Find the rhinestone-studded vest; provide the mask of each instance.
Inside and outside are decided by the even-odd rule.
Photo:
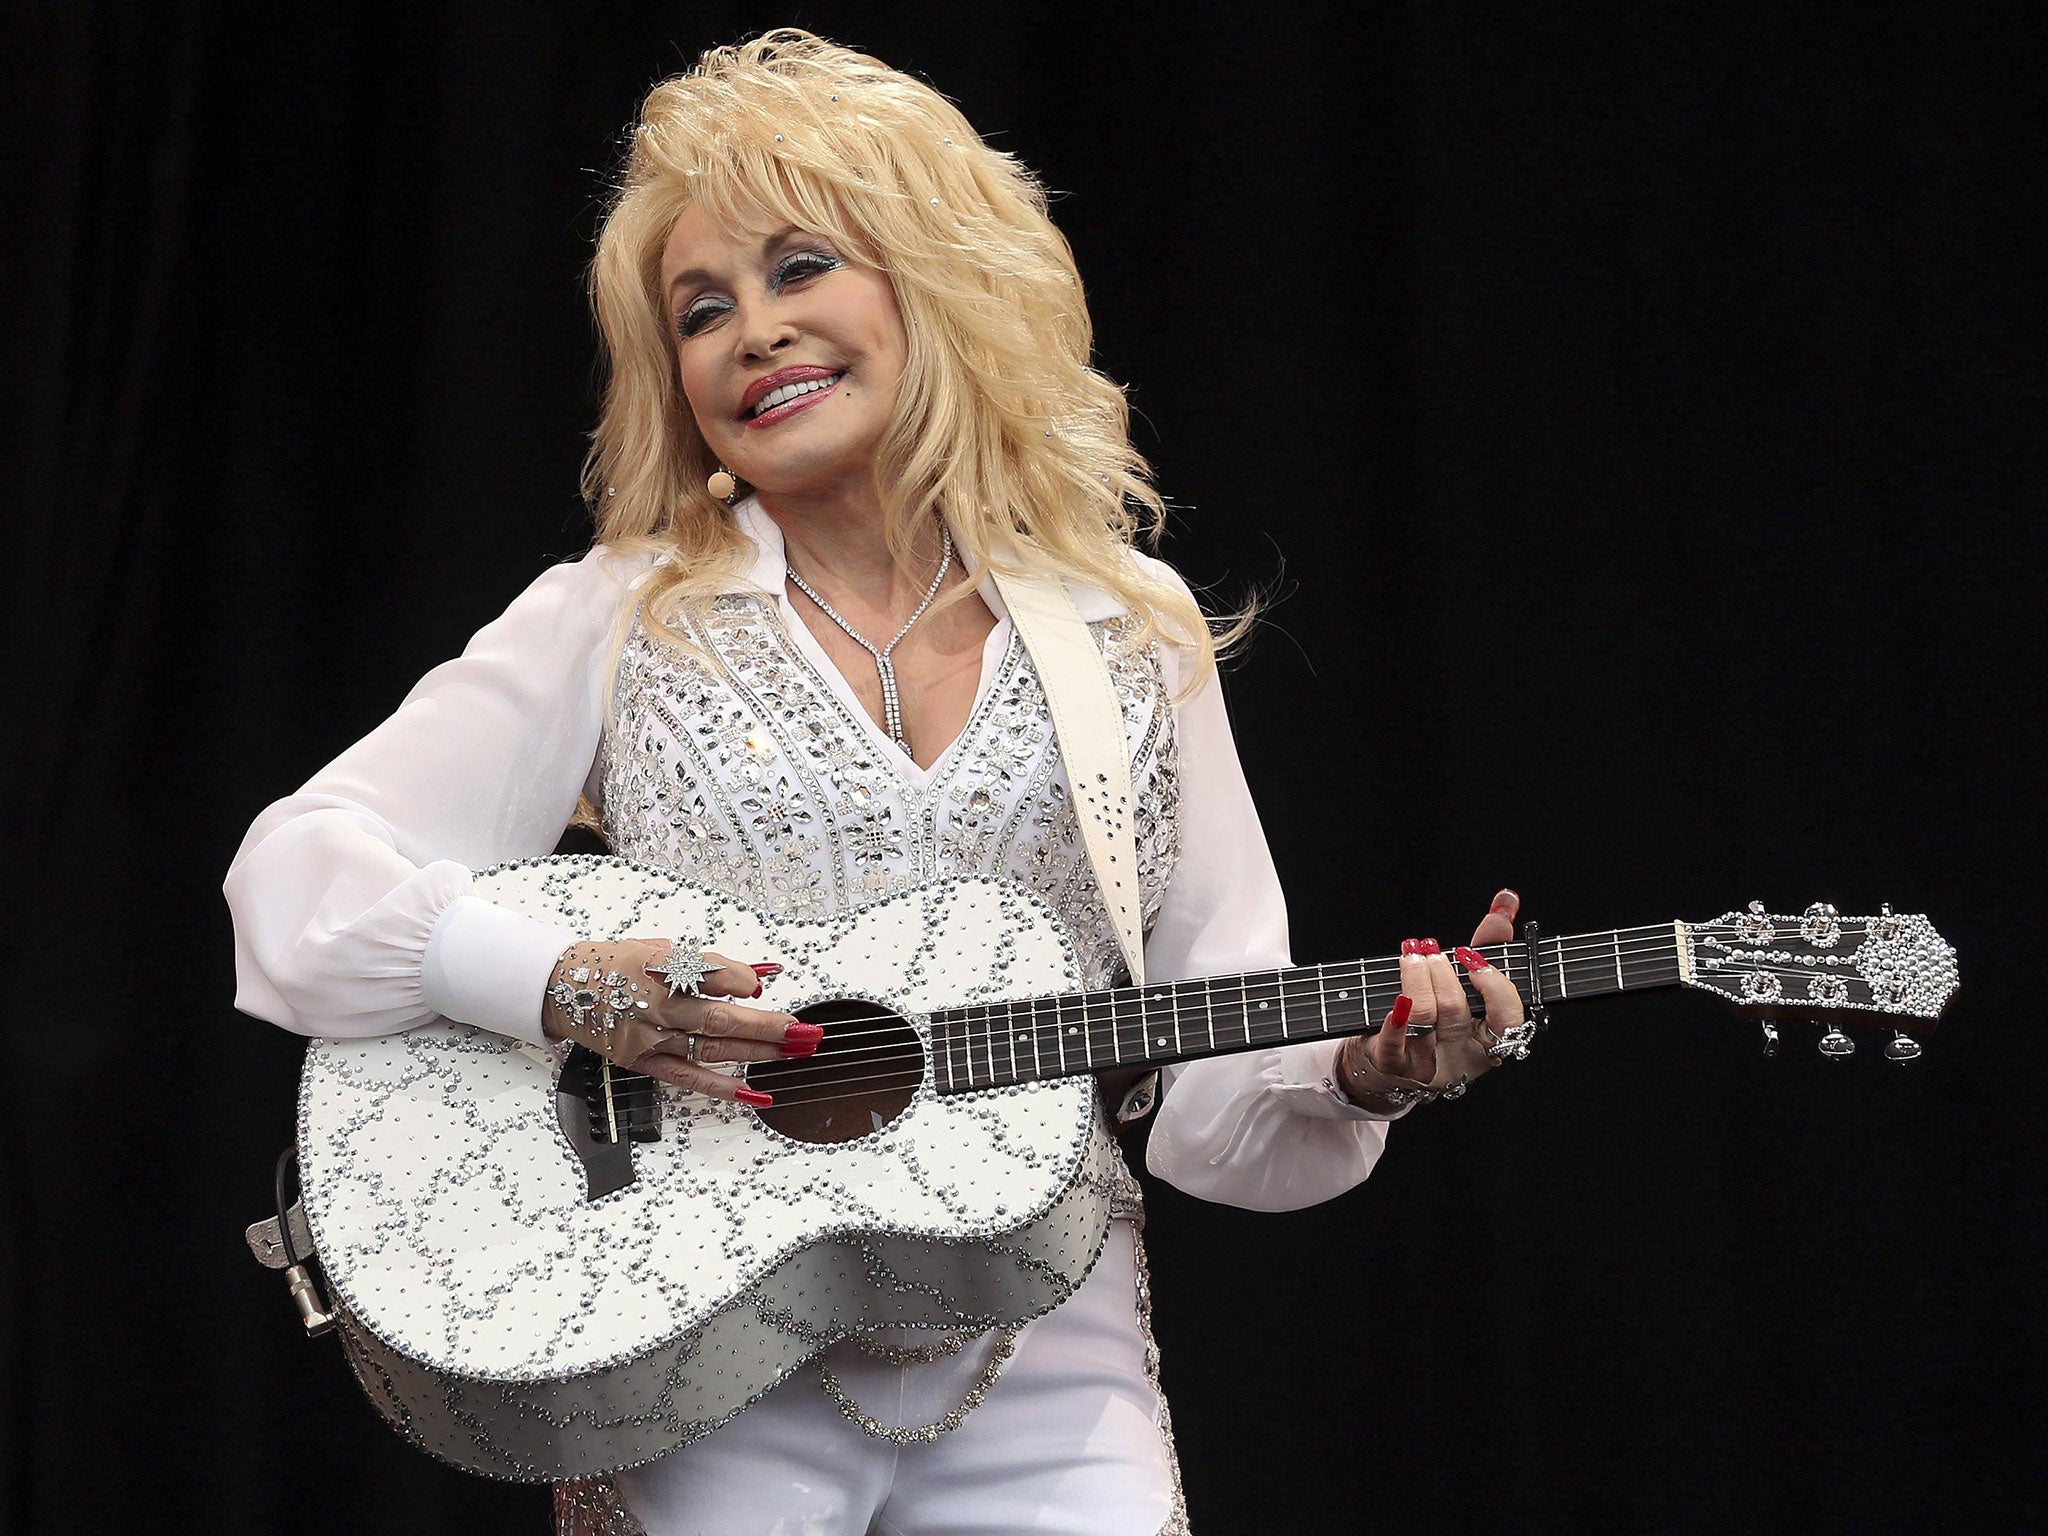
[[[771,599],[727,594],[677,626],[696,649],[658,643],[635,619],[623,647],[603,749],[603,823],[611,850],[621,857],[673,869],[783,918],[821,917],[940,876],[989,875],[1021,881],[1046,899],[1072,931],[1088,985],[1106,985],[1119,963],[1118,945],[1084,847],[1046,699],[1028,653],[1014,634],[961,735],[921,785],[898,769],[870,723],[857,717],[795,644]],[[1130,748],[1144,919],[1149,928],[1172,876],[1179,842],[1177,752],[1157,648],[1131,645],[1127,619],[1092,623],[1123,708]]]

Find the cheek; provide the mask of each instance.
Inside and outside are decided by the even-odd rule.
[[[713,397],[713,382],[710,369],[700,364],[693,369],[686,353],[678,361],[678,379],[688,408],[702,430],[707,432],[718,425],[713,415],[700,407],[699,402],[707,402]]]
[[[888,359],[899,371],[907,358],[907,334],[893,292],[885,279],[872,274],[860,307],[861,326],[868,340],[869,351],[878,357]]]

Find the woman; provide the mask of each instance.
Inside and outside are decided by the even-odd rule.
[[[658,937],[599,942],[471,895],[471,869],[550,850],[584,797],[614,853],[677,870],[783,916],[820,916],[944,874],[979,873],[1025,881],[1067,920],[1090,985],[1109,982],[1120,954],[1074,814],[1042,684],[991,576],[998,569],[1056,573],[1089,623],[1115,685],[1128,732],[1149,975],[1159,980],[1287,965],[1284,902],[1230,738],[1205,620],[1172,569],[1130,548],[1160,517],[1116,387],[1088,368],[1089,323],[1071,257],[1033,180],[926,85],[803,33],[781,32],[705,58],[649,95],[599,244],[592,287],[612,372],[586,478],[598,526],[592,553],[547,573],[365,740],[255,822],[230,872],[242,1009],[308,1035],[375,1035],[446,1016],[531,1041],[573,1039],[692,1093],[762,1102],[730,1068],[816,1051],[819,1031],[772,1007],[749,956],[677,955]],[[562,1491],[565,1522],[665,1532],[1053,1530],[1108,1533],[1183,1529],[1176,1468],[1144,1319],[1136,1186],[1127,1180],[1101,1259],[1069,1300],[1019,1330],[914,1352],[836,1345],[730,1420],[657,1462]],[[1404,945],[1402,999],[1377,1035],[1213,1059],[1172,1070],[1149,1145],[1152,1170],[1194,1194],[1259,1210],[1333,1198],[1367,1176],[1393,1119],[1436,1083],[1491,1065],[1451,963],[1433,940]],[[1471,951],[1459,952],[1496,1025],[1523,1017],[1512,987]],[[632,978],[630,1006],[609,1011],[575,984],[595,967]],[[1515,898],[1502,892],[1473,943],[1509,937]]]

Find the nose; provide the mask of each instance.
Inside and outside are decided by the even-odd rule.
[[[798,338],[798,331],[778,305],[768,302],[749,306],[742,314],[742,324],[736,328],[739,358],[744,362],[757,362],[771,357],[793,344]]]

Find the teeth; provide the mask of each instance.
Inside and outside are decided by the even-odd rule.
[[[806,394],[827,388],[836,383],[842,375],[836,372],[830,375],[781,386],[767,394],[750,412],[750,416],[757,416]]]

